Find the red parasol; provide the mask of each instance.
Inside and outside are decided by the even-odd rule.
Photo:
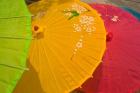
[[[101,15],[101,16],[104,20],[106,28],[108,32],[107,37],[107,49],[105,55],[103,59],[103,62],[99,67],[96,72],[93,76],[95,78],[89,80],[83,84],[82,90],[86,92],[84,93],[134,93],[140,89],[140,22],[133,16],[127,12],[120,8],[114,6],[101,4],[91,4],[91,6],[97,10]]]

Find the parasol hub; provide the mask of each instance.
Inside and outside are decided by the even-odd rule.
[[[106,38],[107,43],[108,42],[112,41],[113,37],[113,33],[112,32],[108,32]]]
[[[39,27],[38,26],[34,26],[34,31],[38,31],[39,29]]]
[[[34,25],[33,28],[33,34],[34,38],[40,39],[44,37],[44,34],[43,29],[36,25]]]

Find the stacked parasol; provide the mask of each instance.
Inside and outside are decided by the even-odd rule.
[[[139,47],[140,49],[139,38],[140,36],[139,31],[140,23],[138,19],[139,19],[139,13],[134,11],[133,9],[126,7],[123,6],[124,9],[120,8],[115,5],[110,4],[100,4],[94,3],[89,5],[95,9],[96,9],[103,19],[104,21],[107,32],[107,47],[106,52],[103,58],[103,61],[93,75],[94,78],[89,80],[83,84],[82,89],[85,93],[134,93],[140,90],[140,70],[139,68],[140,64],[139,53],[140,55]]]
[[[30,5],[29,6],[30,12],[34,15],[32,19],[32,28],[33,38],[30,49],[29,58],[28,56],[29,71],[25,72],[21,80],[17,86],[14,92],[15,93],[68,93],[77,88],[81,86],[87,79],[92,77],[92,74],[96,68],[100,63],[105,50],[106,44],[106,33],[103,21],[100,17],[98,13],[88,5],[77,0],[53,0],[55,1],[50,0],[46,1],[47,0],[41,0],[43,1],[36,2]],[[29,81],[29,84],[26,82]]]
[[[31,39],[32,39],[31,29],[31,14],[30,14],[24,1],[25,0],[8,0],[10,1],[5,0],[1,0],[0,3],[0,93],[12,93],[17,83],[20,79],[24,71],[28,70],[27,66],[26,68],[26,63],[28,51]]]

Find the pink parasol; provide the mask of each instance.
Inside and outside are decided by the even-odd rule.
[[[101,15],[105,23],[106,29],[108,31],[107,38],[107,49],[103,59],[103,61],[102,63],[97,70],[93,75],[93,78],[88,80],[84,85],[83,83],[82,90],[86,93],[134,93],[140,89],[140,22],[133,16],[127,12],[120,8],[114,6],[101,4],[91,4],[91,6],[97,10]]]

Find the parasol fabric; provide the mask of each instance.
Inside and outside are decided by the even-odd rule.
[[[140,13],[131,8],[124,6],[122,6],[122,8],[134,15],[136,17],[140,20]]]
[[[108,0],[108,2],[121,6],[126,6],[135,10],[139,12],[140,12],[140,1],[138,0]]]
[[[109,1],[107,0],[80,0],[87,3],[107,3]]]
[[[25,4],[24,0],[8,0],[10,1],[5,0],[1,0],[0,5],[0,93],[12,93],[12,92],[15,87],[17,82],[20,78],[24,70],[25,72],[26,68],[26,61],[28,50],[29,45],[31,40],[31,30],[30,25],[31,27],[31,21],[30,14],[27,9]]]
[[[81,86],[82,83],[86,80],[91,77],[93,72],[101,61],[105,49],[106,43],[106,33],[102,19],[101,19],[96,11],[91,8],[86,4],[78,1],[67,0],[58,0],[53,2],[50,0],[51,2],[42,1],[31,4],[29,7],[34,16],[33,18],[32,27],[34,39],[32,42],[30,50],[29,62],[32,68],[38,77],[38,80],[41,87],[40,89],[37,88],[32,91],[43,89],[41,93],[68,93],[74,89]],[[34,89],[31,87],[37,86],[33,83],[34,84],[25,85],[27,81],[25,80],[29,80],[29,76],[27,74],[27,76],[23,78],[20,82],[19,87],[18,85],[14,93],[31,93],[29,89]],[[28,87],[28,89],[27,90],[24,86]],[[39,92],[35,92],[33,93],[37,93]],[[24,92],[21,91],[24,90]]]
[[[140,8],[139,3],[140,5],[140,1],[138,0],[81,0],[81,1],[89,3],[96,3],[100,4],[98,3],[105,4],[109,4],[116,5],[122,7],[126,10],[133,14],[137,17],[139,18]]]
[[[140,41],[139,43],[140,37],[139,31],[140,27],[140,24],[137,18],[136,18],[126,11],[125,11],[122,9],[114,6],[101,4],[91,4],[91,6],[99,12],[101,16],[104,20],[106,29],[108,33],[107,38],[107,49],[105,54],[103,58],[103,63],[102,61],[101,69],[96,72],[94,76],[96,78],[91,79],[84,84],[82,89],[88,93],[134,93],[134,92],[139,90],[140,88],[140,56],[139,58],[140,52],[139,50],[140,46]],[[96,90],[93,90],[95,86],[96,86]]]

